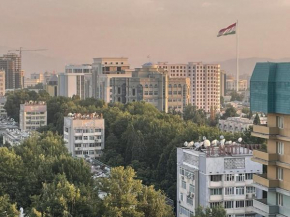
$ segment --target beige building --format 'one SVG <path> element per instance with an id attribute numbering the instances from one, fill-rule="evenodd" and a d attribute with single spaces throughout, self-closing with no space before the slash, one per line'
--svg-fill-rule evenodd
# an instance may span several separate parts
<path id="1" fill-rule="evenodd" d="M 47 106 L 45 102 L 38 102 L 30 101 L 28 102 L 23 103 L 25 104 L 20 104 L 20 117 L 19 115 L 20 121 L 20 129 L 23 131 L 31 131 L 36 130 L 40 127 L 48 125 L 47 124 Z"/>
<path id="2" fill-rule="evenodd" d="M 104 148 L 105 144 L 105 128 L 103 116 L 95 114 L 96 113 L 83 115 L 79 113 L 77 114 L 69 114 L 69 116 L 64 118 L 64 140 L 69 152 L 75 157 L 87 158 L 86 157 L 92 158 L 96 158 L 100 157 Z"/>
<path id="3" fill-rule="evenodd" d="M 32 74 L 31 74 L 30 78 L 24 78 L 24 88 L 27 88 L 32 87 L 36 85 L 41 83 L 42 85 L 44 82 L 44 77 L 42 73 L 34 73 Z"/>
<path id="4" fill-rule="evenodd" d="M 1 71 L 0 69 L 0 96 L 5 96 L 5 71 Z"/>
<path id="5" fill-rule="evenodd" d="M 158 66 L 151 63 L 145 63 L 142 68 L 137 68 L 132 73 L 132 77 L 122 78 L 111 78 L 112 92 L 112 102 L 118 102 L 125 103 L 137 101 L 144 101 L 154 105 L 158 110 L 167 112 L 170 110 L 183 111 L 184 106 L 189 103 L 189 79 L 183 78 L 169 78 L 167 71 L 163 69 L 158 68 Z"/>
<path id="6" fill-rule="evenodd" d="M 58 92 L 58 76 L 54 74 L 53 73 L 50 77 L 50 78 L 45 85 L 45 89 L 50 96 L 57 96 Z"/>
<path id="7" fill-rule="evenodd" d="M 107 102 L 109 97 L 103 98 L 102 98 L 105 94 L 102 90 L 102 82 L 107 79 L 110 79 L 110 77 L 104 78 L 103 76 L 102 80 L 100 77 L 105 74 L 108 75 L 126 74 L 126 71 L 130 69 L 130 66 L 128 62 L 128 58 L 120 57 L 122 58 L 116 58 L 112 57 L 110 58 L 94 58 L 94 61 L 92 65 L 92 96 L 95 98 L 99 99 L 103 99 Z"/>
<path id="8" fill-rule="evenodd" d="M 207 112 L 210 112 L 212 108 L 217 111 L 220 109 L 220 64 L 204 64 L 201 62 L 190 62 L 187 64 L 170 64 L 166 62 L 159 62 L 158 64 L 159 68 L 161 68 L 167 71 L 170 78 L 190 78 L 190 103 L 195 106 L 199 109 L 203 109 Z"/>
<path id="9" fill-rule="evenodd" d="M 226 83 L 226 90 L 235 90 L 237 89 L 236 86 L 237 83 L 235 79 L 229 78 L 227 78 Z M 248 84 L 247 80 L 239 80 L 239 91 L 243 91 L 248 89 Z"/>
<path id="10" fill-rule="evenodd" d="M 61 96 L 69 97 L 78 96 L 82 99 L 84 99 L 92 96 L 91 90 L 92 76 L 92 66 L 89 64 L 83 64 L 81 65 L 67 65 L 65 68 L 65 73 L 60 73 L 58 76 L 58 95 Z"/>

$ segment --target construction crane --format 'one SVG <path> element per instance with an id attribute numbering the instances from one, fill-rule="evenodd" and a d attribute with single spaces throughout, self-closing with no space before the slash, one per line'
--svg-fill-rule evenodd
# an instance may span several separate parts
<path id="1" fill-rule="evenodd" d="M 17 51 L 19 51 L 20 57 L 22 57 L 22 52 L 25 51 L 23 52 L 30 51 L 44 51 L 48 49 L 42 49 L 28 50 L 23 50 L 21 46 L 20 49 L 16 50 L 8 50 L 8 52 Z"/>

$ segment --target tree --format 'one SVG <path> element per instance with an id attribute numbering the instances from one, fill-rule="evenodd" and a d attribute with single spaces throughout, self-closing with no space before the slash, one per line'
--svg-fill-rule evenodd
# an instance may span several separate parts
<path id="1" fill-rule="evenodd" d="M 185 108 L 183 115 L 183 119 L 186 121 L 189 120 L 199 125 L 205 125 L 207 121 L 206 114 L 204 110 L 200 109 L 197 110 L 196 106 L 191 105 L 187 105 Z"/>
<path id="2" fill-rule="evenodd" d="M 18 217 L 19 213 L 16 208 L 16 204 L 11 204 L 9 198 L 9 196 L 7 195 L 3 195 L 5 196 L 0 196 L 0 214 L 1 216 L 5 216 Z"/>
<path id="3" fill-rule="evenodd" d="M 195 216 L 193 217 L 224 217 L 226 216 L 226 212 L 224 208 L 220 206 L 211 208 L 208 207 L 204 209 L 203 207 L 199 206 L 200 207 L 196 208 L 195 212 Z"/>
<path id="4" fill-rule="evenodd" d="M 231 94 L 231 101 L 242 101 L 244 97 L 244 94 L 240 94 L 236 92 L 238 91 L 232 91 Z"/>
<path id="5" fill-rule="evenodd" d="M 258 114 L 257 112 L 253 122 L 254 125 L 260 125 L 261 124 L 259 115 Z"/>
<path id="6" fill-rule="evenodd" d="M 140 180 L 136 180 L 136 175 L 134 171 L 131 167 L 123 168 L 125 167 L 117 167 L 111 169 L 111 173 L 109 178 L 104 178 L 100 180 L 100 190 L 106 193 L 106 197 L 104 199 L 104 211 L 103 216 L 134 217 L 158 217 L 168 217 L 173 216 L 172 210 L 165 202 L 165 196 L 159 191 L 154 190 L 153 186 L 143 186 Z"/>
<path id="7" fill-rule="evenodd" d="M 242 110 L 242 114 L 243 113 L 247 115 L 251 114 L 250 113 L 250 109 L 248 107 L 244 107 Z"/>
<path id="8" fill-rule="evenodd" d="M 229 117 L 236 117 L 237 116 L 236 109 L 231 105 L 229 105 L 229 106 L 226 110 L 222 117 L 222 119 L 227 119 Z"/>
<path id="9" fill-rule="evenodd" d="M 224 97 L 222 96 L 220 96 L 220 105 L 223 106 L 224 106 Z"/>

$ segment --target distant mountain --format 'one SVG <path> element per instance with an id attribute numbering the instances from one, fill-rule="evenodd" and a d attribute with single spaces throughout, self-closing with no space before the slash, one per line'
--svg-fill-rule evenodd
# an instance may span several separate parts
<path id="1" fill-rule="evenodd" d="M 266 61 L 273 62 L 290 62 L 290 58 L 275 59 L 267 58 L 258 58 L 254 57 L 252 58 L 244 58 L 239 60 L 239 69 L 240 75 L 247 74 L 247 75 L 251 75 L 255 66 L 256 63 L 259 62 L 268 62 Z M 236 75 L 236 59 L 231 59 L 224 61 L 220 62 L 221 68 L 221 69 L 226 71 L 227 74 Z"/>

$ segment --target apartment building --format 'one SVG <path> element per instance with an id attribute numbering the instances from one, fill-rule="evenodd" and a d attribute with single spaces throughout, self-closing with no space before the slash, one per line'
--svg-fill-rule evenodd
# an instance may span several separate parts
<path id="1" fill-rule="evenodd" d="M 250 126 L 253 126 L 253 120 L 251 119 L 239 117 L 230 117 L 225 120 L 219 119 L 219 128 L 221 131 L 235 133 L 240 133 L 245 131 L 249 129 Z"/>
<path id="2" fill-rule="evenodd" d="M 68 117 L 64 117 L 64 140 L 69 152 L 75 157 L 85 158 L 89 157 L 90 158 L 98 158 L 100 157 L 105 146 L 105 129 L 104 120 L 102 116 L 95 113 L 89 114 L 82 114 L 78 113 L 76 114 L 69 114 Z"/>
<path id="3" fill-rule="evenodd" d="M 227 78 L 226 83 L 226 90 L 235 90 L 237 89 L 236 86 L 237 83 L 235 79 L 229 78 Z M 239 83 L 239 91 L 244 91 L 248 89 L 248 84 L 247 80 L 241 80 L 240 78 Z"/>
<path id="4" fill-rule="evenodd" d="M 227 76 L 225 71 L 223 70 L 221 70 L 220 73 L 220 96 L 225 96 L 226 94 L 226 80 Z"/>
<path id="5" fill-rule="evenodd" d="M 290 85 L 290 63 L 274 63 L 267 62 L 263 63 L 257 63 L 253 72 L 250 85 L 250 102 L 252 111 L 263 112 L 267 114 L 268 120 L 267 125 L 254 125 L 252 135 L 256 137 L 267 139 L 267 151 L 255 151 L 252 160 L 263 165 L 265 169 L 263 174 L 254 176 L 254 185 L 263 191 L 263 198 L 260 200 L 254 200 L 254 210 L 263 216 L 270 217 L 290 217 L 290 151 L 290 99 L 289 95 Z"/>
<path id="6" fill-rule="evenodd" d="M 80 97 L 80 99 L 84 99 L 90 97 L 91 97 L 91 91 L 90 91 L 92 79 L 92 66 L 89 64 L 84 64 L 80 65 L 67 65 L 65 68 L 65 73 L 60 73 L 58 76 L 58 95 L 60 96 L 71 97 L 75 95 Z"/>
<path id="7" fill-rule="evenodd" d="M 6 103 L 7 99 L 5 96 L 0 96 L 0 117 L 2 118 L 6 118 L 7 116 L 7 112 L 5 108 L 4 107 Z"/>
<path id="8" fill-rule="evenodd" d="M 204 64 L 201 62 L 190 62 L 187 64 L 169 64 L 166 62 L 159 62 L 158 65 L 159 67 L 168 71 L 168 75 L 172 78 L 190 78 L 190 103 L 195 106 L 199 109 L 203 109 L 207 112 L 211 112 L 212 109 L 216 111 L 220 110 L 220 64 Z"/>
<path id="9" fill-rule="evenodd" d="M 137 68 L 132 73 L 132 77 L 123 78 L 119 78 L 115 77 L 111 78 L 112 94 L 112 102 L 118 102 L 125 103 L 137 101 L 144 101 L 149 103 L 153 105 L 161 111 L 169 112 L 167 111 L 171 110 L 180 111 L 182 112 L 184 108 L 189 102 L 189 88 L 190 82 L 188 78 L 169 78 L 167 71 L 151 63 L 145 63 L 141 68 Z"/>
<path id="10" fill-rule="evenodd" d="M 205 148 L 199 143 L 185 143 L 186 146 L 192 146 L 185 148 L 177 148 L 177 217 L 192 217 L 195 213 L 195 209 L 199 206 L 208 207 L 212 208 L 216 206 L 223 206 L 227 213 L 226 217 L 256 217 L 256 213 L 252 211 L 253 207 L 253 199 L 262 197 L 261 191 L 257 190 L 253 185 L 253 174 L 262 172 L 262 166 L 258 163 L 251 161 L 253 146 L 236 144 L 235 145 L 215 146 L 211 146 L 210 141 L 206 140 L 202 143 L 209 145 Z"/>
<path id="11" fill-rule="evenodd" d="M 32 87 L 38 84 L 43 84 L 44 82 L 44 77 L 42 73 L 34 73 L 30 75 L 30 78 L 24 78 L 24 88 L 27 88 Z"/>
<path id="12" fill-rule="evenodd" d="M 0 70 L 6 71 L 5 72 L 5 88 L 8 89 L 15 89 L 22 88 L 23 78 L 23 74 L 21 70 L 21 58 L 19 55 L 12 53 L 7 53 L 9 54 L 4 54 L 3 57 L 0 57 Z"/>
<path id="13" fill-rule="evenodd" d="M 20 118 L 20 123 L 19 123 L 21 131 L 32 131 L 36 130 L 40 127 L 48 125 L 47 124 L 47 106 L 45 102 L 39 101 L 41 102 L 34 101 L 31 101 L 27 102 L 23 103 L 25 104 L 20 104 L 20 113 L 19 120 Z"/>
<path id="14" fill-rule="evenodd" d="M 130 66 L 128 62 L 128 58 L 120 57 L 121 58 L 111 57 L 104 57 L 102 58 L 94 58 L 93 61 L 94 61 L 92 65 L 92 96 L 95 98 L 99 99 L 103 99 L 102 96 L 106 95 L 105 91 L 102 92 L 103 89 L 102 85 L 102 81 L 103 83 L 105 78 L 109 79 L 112 77 L 103 77 L 103 79 L 100 79 L 100 76 L 105 74 L 109 75 L 126 74 L 126 71 L 130 70 Z M 103 100 L 108 101 L 109 96 L 105 99 Z"/>
<path id="15" fill-rule="evenodd" d="M 0 96 L 5 96 L 5 71 L 4 71 L 0 69 Z"/>

